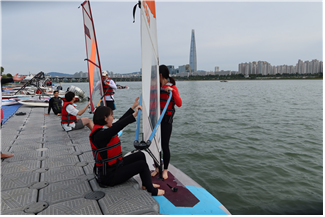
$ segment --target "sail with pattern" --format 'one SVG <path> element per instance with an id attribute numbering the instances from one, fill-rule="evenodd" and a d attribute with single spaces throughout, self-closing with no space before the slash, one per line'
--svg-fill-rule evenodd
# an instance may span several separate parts
<path id="1" fill-rule="evenodd" d="M 93 17 L 91 11 L 90 2 L 87 0 L 82 3 L 83 18 L 84 24 L 84 30 L 86 47 L 88 71 L 89 79 L 90 100 L 91 102 L 91 111 L 94 112 L 96 108 L 100 105 L 106 106 L 106 101 L 101 99 L 104 94 L 101 73 L 102 72 L 101 67 L 98 49 L 95 31 Z"/>

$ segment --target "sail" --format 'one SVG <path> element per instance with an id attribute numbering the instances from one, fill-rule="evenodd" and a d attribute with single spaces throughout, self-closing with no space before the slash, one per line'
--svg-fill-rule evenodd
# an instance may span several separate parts
<path id="1" fill-rule="evenodd" d="M 94 112 L 96 108 L 100 105 L 106 105 L 106 101 L 101 99 L 104 94 L 102 84 L 101 69 L 100 60 L 98 52 L 97 40 L 96 39 L 94 24 L 89 1 L 87 0 L 82 3 L 82 7 L 84 24 L 84 30 L 86 47 L 87 59 L 88 70 L 89 82 L 90 97 L 91 105 L 91 111 Z"/>
<path id="2" fill-rule="evenodd" d="M 159 71 L 159 59 L 158 52 L 157 33 L 156 18 L 155 1 L 151 0 L 141 0 L 141 33 L 142 67 L 142 104 L 143 110 L 142 112 L 143 140 L 147 141 L 151 134 L 160 116 L 160 94 Z M 160 159 L 159 154 L 161 147 L 160 130 L 160 126 L 159 126 L 149 148 L 150 150 L 158 160 Z"/>

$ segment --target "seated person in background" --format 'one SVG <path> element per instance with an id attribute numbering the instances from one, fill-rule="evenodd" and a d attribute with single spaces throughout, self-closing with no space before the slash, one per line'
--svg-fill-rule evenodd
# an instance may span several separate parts
<path id="1" fill-rule="evenodd" d="M 77 110 L 73 104 L 75 101 L 75 93 L 71 92 L 67 92 L 65 95 L 66 102 L 63 103 L 63 105 L 61 115 L 61 124 L 64 130 L 68 131 L 81 129 L 86 125 L 91 131 L 94 125 L 92 121 L 92 120 L 87 117 L 79 118 L 75 117 L 78 115 L 81 116 L 86 110 L 89 105 L 90 105 L 90 101 L 82 110 Z"/>
<path id="2" fill-rule="evenodd" d="M 58 116 L 62 115 L 61 114 L 62 106 L 62 102 L 63 102 L 61 98 L 59 97 L 59 93 L 56 89 L 56 91 L 54 91 L 54 97 L 51 98 L 49 102 L 48 113 L 44 114 L 49 116 L 51 109 L 53 109 L 54 114 Z"/>

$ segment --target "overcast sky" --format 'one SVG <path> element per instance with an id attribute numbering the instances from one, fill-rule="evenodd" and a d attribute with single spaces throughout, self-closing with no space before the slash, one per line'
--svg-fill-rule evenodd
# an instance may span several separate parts
<path id="1" fill-rule="evenodd" d="M 314 59 L 323 60 L 323 30 L 322 17 L 323 7 L 321 1 L 304 2 L 230 2 L 210 1 L 206 2 L 184 1 L 172 2 L 156 1 L 156 6 L 159 56 L 160 64 L 172 65 L 176 67 L 189 63 L 191 30 L 195 29 L 198 70 L 213 71 L 215 66 L 219 66 L 220 70 L 238 70 L 238 64 L 243 62 L 266 61 L 273 65 L 295 65 L 299 59 L 305 61 Z M 72 74 L 80 71 L 87 72 L 86 56 L 82 12 L 80 5 L 83 1 L 23 1 L 1 1 L 1 40 L 1 65 L 5 68 L 5 73 L 18 74 L 23 74 L 43 72 L 59 72 Z M 108 1 L 90 1 L 93 15 L 102 69 L 119 73 L 126 73 L 139 71 L 141 67 L 140 19 L 140 9 L 136 13 L 136 22 L 133 23 L 132 9 L 137 0 L 124 2 Z"/>

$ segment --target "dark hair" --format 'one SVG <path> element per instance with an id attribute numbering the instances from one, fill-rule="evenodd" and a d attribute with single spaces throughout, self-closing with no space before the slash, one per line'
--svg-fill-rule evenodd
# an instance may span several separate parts
<path id="1" fill-rule="evenodd" d="M 170 83 L 173 83 L 171 84 L 176 85 L 176 83 L 174 79 L 175 78 L 170 77 L 169 74 L 169 70 L 167 66 L 165 65 L 160 65 L 159 68 L 159 73 L 162 74 L 162 77 L 168 79 Z"/>
<path id="2" fill-rule="evenodd" d="M 54 94 L 59 92 L 57 91 L 56 89 L 53 93 Z"/>
<path id="3" fill-rule="evenodd" d="M 66 101 L 68 102 L 72 101 L 73 97 L 75 97 L 75 93 L 74 92 L 70 92 L 70 91 L 66 93 L 65 96 Z"/>
<path id="4" fill-rule="evenodd" d="M 107 117 L 111 115 L 112 113 L 112 109 L 108 107 L 104 106 L 99 106 L 95 111 L 93 118 L 94 125 L 95 124 L 100 125 L 104 125 L 106 124 L 105 117 Z"/>

